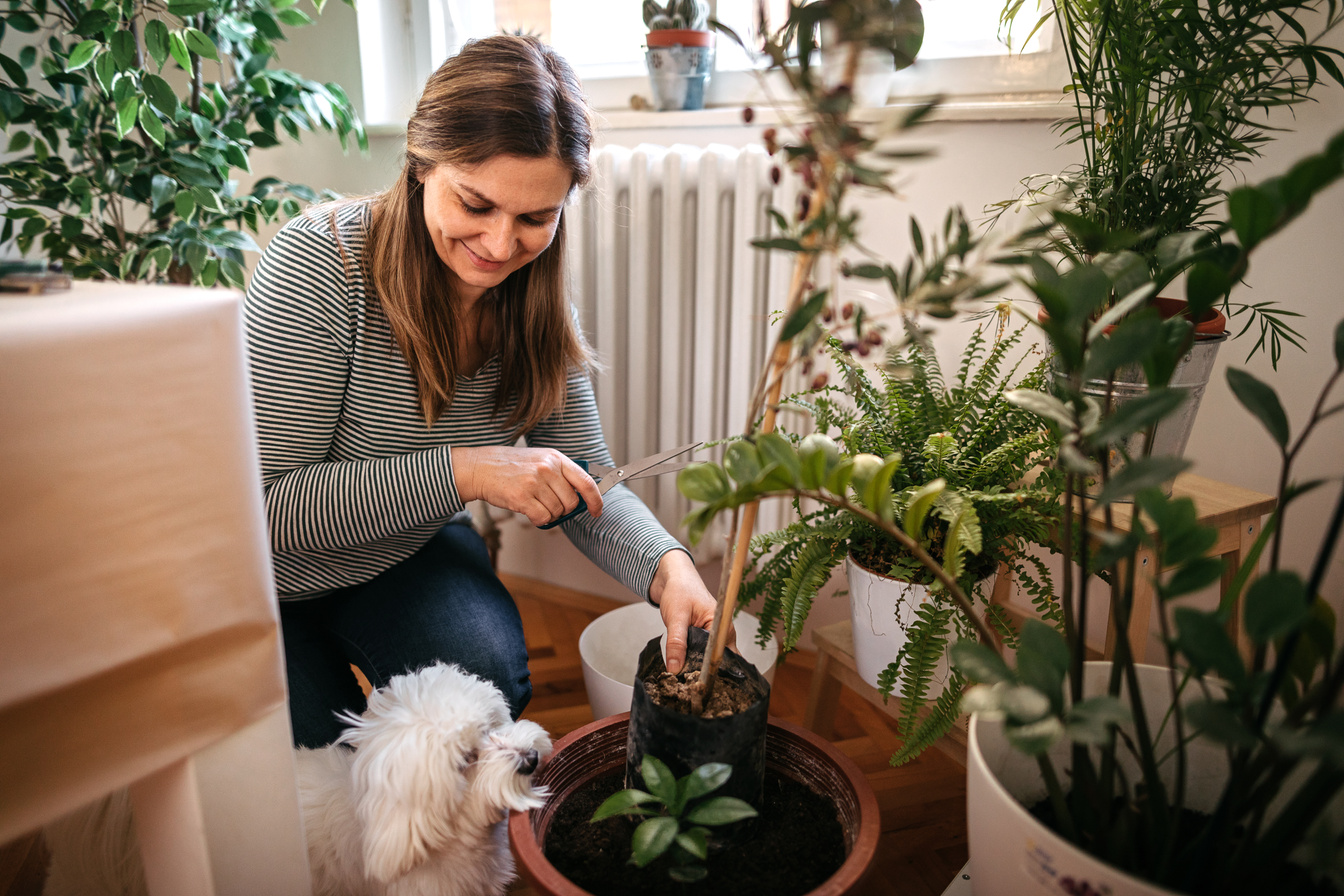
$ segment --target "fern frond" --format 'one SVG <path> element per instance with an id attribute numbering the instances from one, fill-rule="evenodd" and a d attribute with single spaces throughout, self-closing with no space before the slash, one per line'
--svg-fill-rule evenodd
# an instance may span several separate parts
<path id="1" fill-rule="evenodd" d="M 913 731 L 903 735 L 903 744 L 890 759 L 891 766 L 901 765 L 913 759 L 946 734 L 958 723 L 961 698 L 965 688 L 965 681 L 954 671 L 946 683 L 942 691 Z"/>
<path id="2" fill-rule="evenodd" d="M 916 609 L 915 617 L 907 631 L 909 639 L 900 673 L 900 686 L 901 712 L 897 719 L 897 731 L 905 737 L 915 730 L 921 713 L 927 705 L 935 671 L 946 650 L 950 631 L 949 623 L 954 609 L 950 603 L 927 600 Z"/>
<path id="3" fill-rule="evenodd" d="M 781 585 L 779 600 L 783 627 L 783 647 L 786 651 L 795 649 L 814 598 L 844 557 L 844 550 L 837 550 L 837 546 L 823 541 L 810 541 L 799 553 L 788 576 Z"/>

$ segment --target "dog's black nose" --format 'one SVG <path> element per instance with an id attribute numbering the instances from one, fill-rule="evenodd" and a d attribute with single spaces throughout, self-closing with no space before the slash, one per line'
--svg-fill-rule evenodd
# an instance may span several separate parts
<path id="1" fill-rule="evenodd" d="M 539 753 L 535 750 L 528 750 L 519 756 L 518 765 L 518 772 L 525 775 L 529 775 L 536 771 L 539 761 Z"/>

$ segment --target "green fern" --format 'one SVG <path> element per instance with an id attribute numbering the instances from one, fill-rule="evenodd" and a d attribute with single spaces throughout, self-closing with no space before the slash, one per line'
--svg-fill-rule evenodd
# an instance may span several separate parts
<path id="1" fill-rule="evenodd" d="M 849 453 L 900 454 L 903 460 L 892 481 L 898 520 L 919 488 L 940 477 L 947 485 L 925 518 L 919 541 L 967 591 L 988 602 L 978 583 L 1005 562 L 1011 565 L 1021 587 L 1051 621 L 1059 620 L 1047 567 L 1022 556 L 1029 544 L 1046 543 L 1059 520 L 1058 479 L 1048 470 L 1030 488 L 1015 488 L 1040 458 L 1054 455 L 1054 439 L 1035 415 L 1009 403 L 1003 395 L 1011 388 L 1038 388 L 1047 382 L 1049 365 L 1020 351 L 1023 330 L 1000 337 L 982 328 L 967 340 L 953 378 L 948 380 L 932 347 L 915 336 L 877 371 L 863 367 L 834 339 L 829 344 L 830 355 L 841 374 L 841 383 L 787 397 L 780 404 L 811 415 L 814 431 L 829 435 Z M 805 513 L 796 501 L 797 522 L 752 539 L 749 572 L 741 593 L 744 605 L 758 606 L 762 641 L 777 633 L 786 650 L 794 650 L 817 593 L 848 552 L 872 569 L 927 587 L 936 582 L 924 566 L 881 531 L 828 506 Z M 937 588 L 930 606 L 919 610 L 909 648 L 889 667 L 888 694 L 895 688 L 903 701 L 902 732 L 911 756 L 955 722 L 955 715 L 938 711 L 953 705 L 956 696 L 931 692 L 931 674 L 947 641 L 951 608 L 937 606 Z M 782 433 L 795 441 L 801 434 Z"/>

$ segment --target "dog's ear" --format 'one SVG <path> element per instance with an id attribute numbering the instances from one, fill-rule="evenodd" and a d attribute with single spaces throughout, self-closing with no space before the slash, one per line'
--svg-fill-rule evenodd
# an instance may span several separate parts
<path id="1" fill-rule="evenodd" d="M 408 724 L 389 730 L 379 726 L 363 727 L 346 739 L 357 747 L 351 772 L 355 803 L 362 827 L 365 874 L 386 884 L 406 874 L 444 846 L 453 834 L 453 814 L 461 798 L 462 783 L 455 759 L 444 755 L 453 748 L 440 731 Z"/>

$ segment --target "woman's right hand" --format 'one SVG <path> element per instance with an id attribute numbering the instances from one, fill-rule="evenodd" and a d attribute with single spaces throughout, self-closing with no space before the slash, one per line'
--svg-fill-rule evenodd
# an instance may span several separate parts
<path id="1" fill-rule="evenodd" d="M 461 499 L 465 502 L 480 500 L 499 508 L 523 514 L 535 527 L 547 524 L 575 509 L 582 497 L 592 517 L 601 516 L 602 498 L 592 477 L 579 466 L 559 451 L 547 448 L 488 446 L 486 447 L 451 447 L 451 457 L 456 485 Z"/>

